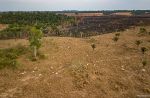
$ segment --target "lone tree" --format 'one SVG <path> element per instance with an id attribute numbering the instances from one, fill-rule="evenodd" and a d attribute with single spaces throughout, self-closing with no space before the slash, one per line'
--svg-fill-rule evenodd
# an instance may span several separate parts
<path id="1" fill-rule="evenodd" d="M 33 50 L 33 55 L 35 58 L 36 60 L 37 56 L 37 51 L 41 46 L 42 33 L 41 30 L 38 29 L 34 27 L 32 27 L 30 31 L 29 40 L 31 49 Z"/>

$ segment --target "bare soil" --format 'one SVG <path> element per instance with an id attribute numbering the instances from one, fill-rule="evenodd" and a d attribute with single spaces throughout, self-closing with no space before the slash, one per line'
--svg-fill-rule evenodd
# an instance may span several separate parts
<path id="1" fill-rule="evenodd" d="M 0 24 L 0 30 L 2 30 L 8 27 L 8 25 L 4 24 Z"/>
<path id="2" fill-rule="evenodd" d="M 21 56 L 18 60 L 20 66 L 14 70 L 10 69 L 6 69 L 0 70 L 0 98 L 134 98 L 138 95 L 150 94 L 150 51 L 147 51 L 144 56 L 140 51 L 140 47 L 145 46 L 150 50 L 150 35 L 144 36 L 138 36 L 139 27 L 121 32 L 118 42 L 114 42 L 112 39 L 116 33 L 107 34 L 86 38 L 57 37 L 47 37 L 43 38 L 43 43 L 40 52 L 44 54 L 46 58 L 39 60 L 35 62 L 29 61 L 28 54 Z M 0 40 L 0 48 L 4 48 L 13 47 L 18 44 L 22 44 L 28 46 L 28 41 L 23 39 L 21 40 Z M 143 42 L 138 48 L 134 42 L 137 40 L 142 40 Z M 143 67 L 142 62 L 143 57 L 147 59 L 147 65 Z M 91 43 L 95 43 L 96 47 L 94 51 L 91 47 Z M 149 31 L 150 31 L 150 27 L 146 27 Z"/>
<path id="3" fill-rule="evenodd" d="M 113 13 L 113 15 L 119 15 L 128 16 L 132 16 L 132 13 L 130 12 L 120 12 L 116 13 Z"/>

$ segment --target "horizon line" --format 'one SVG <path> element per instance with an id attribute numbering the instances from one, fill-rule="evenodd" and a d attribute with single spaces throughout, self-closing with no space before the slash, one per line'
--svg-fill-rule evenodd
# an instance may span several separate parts
<path id="1" fill-rule="evenodd" d="M 64 11 L 68 12 L 75 11 L 73 12 L 77 11 L 82 12 L 83 11 L 87 12 L 85 11 L 92 11 L 90 12 L 95 11 L 139 11 L 137 10 L 144 11 L 150 11 L 150 9 L 111 9 L 113 10 L 109 9 L 105 9 L 107 10 L 14 10 L 0 11 L 1 12 L 45 12 L 43 11 L 52 12 L 66 12 Z"/>

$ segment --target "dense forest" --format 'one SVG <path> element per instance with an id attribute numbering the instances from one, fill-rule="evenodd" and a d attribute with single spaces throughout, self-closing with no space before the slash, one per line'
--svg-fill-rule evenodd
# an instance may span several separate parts
<path id="1" fill-rule="evenodd" d="M 38 12 L 0 12 L 0 24 L 7 24 L 9 25 L 8 28 L 4 29 L 5 30 L 0 31 L 0 39 L 11 38 L 23 38 L 28 36 L 29 28 L 33 27 L 33 26 L 37 28 L 42 30 L 43 33 L 47 33 L 49 29 L 54 32 L 58 33 L 59 32 L 57 27 L 61 25 L 67 25 L 72 24 L 74 23 L 74 19 L 75 18 L 62 15 L 56 15 L 56 13 L 52 12 L 40 12 L 36 11 Z"/>
<path id="2" fill-rule="evenodd" d="M 14 24 L 25 25 L 32 25 L 36 23 L 51 25 L 58 25 L 67 20 L 71 18 L 63 15 L 56 15 L 55 13 L 49 12 L 1 12 L 0 15 L 0 23 L 7 24 L 12 24 L 16 23 Z"/>

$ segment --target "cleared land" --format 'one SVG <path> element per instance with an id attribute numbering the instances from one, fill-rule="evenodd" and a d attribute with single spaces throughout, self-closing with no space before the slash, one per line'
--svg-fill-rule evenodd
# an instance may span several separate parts
<path id="1" fill-rule="evenodd" d="M 150 94 L 150 51 L 147 51 L 144 57 L 148 59 L 147 64 L 144 68 L 142 64 L 143 55 L 140 50 L 140 47 L 145 46 L 150 50 L 150 36 L 138 36 L 139 28 L 138 26 L 137 28 L 124 31 L 125 32 L 120 32 L 120 37 L 117 43 L 112 40 L 116 33 L 107 34 L 86 38 L 57 37 L 47 37 L 43 39 L 43 44 L 40 50 L 46 57 L 45 59 L 34 62 L 30 61 L 27 54 L 19 57 L 18 61 L 21 65 L 17 69 L 13 70 L 9 69 L 2 69 L 0 72 L 0 98 L 134 98 L 138 95 L 145 94 Z M 23 39 L 21 40 L 0 40 L 0 48 L 5 48 L 14 47 L 19 44 L 23 45 L 28 46 L 28 41 Z M 137 40 L 142 40 L 143 42 L 138 48 L 134 42 Z M 93 51 L 91 47 L 92 42 L 96 44 L 96 49 Z M 150 31 L 150 27 L 146 27 L 148 31 Z"/>
<path id="2" fill-rule="evenodd" d="M 119 15 L 128 16 L 132 16 L 132 13 L 130 12 L 119 12 L 111 14 L 114 15 Z"/>
<path id="3" fill-rule="evenodd" d="M 77 13 L 79 14 L 73 13 L 63 13 L 63 15 L 72 16 L 76 16 L 80 17 L 85 16 L 83 17 L 88 16 L 103 16 L 103 13 Z"/>
<path id="4" fill-rule="evenodd" d="M 3 24 L 0 24 L 0 30 L 2 30 L 8 27 L 6 26 L 8 25 Z"/>

